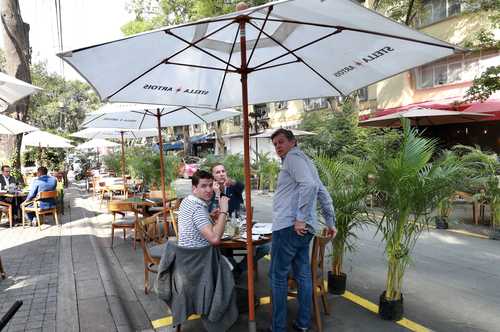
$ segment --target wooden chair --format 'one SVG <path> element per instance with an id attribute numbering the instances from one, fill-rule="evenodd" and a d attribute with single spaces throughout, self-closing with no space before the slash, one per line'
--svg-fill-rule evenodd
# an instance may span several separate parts
<path id="1" fill-rule="evenodd" d="M 22 216 L 22 221 L 23 227 L 25 226 L 26 212 L 34 212 L 37 219 L 38 227 L 41 231 L 41 225 L 44 216 L 48 215 L 52 215 L 54 219 L 56 224 L 59 225 L 58 213 L 57 206 L 55 205 L 51 208 L 45 209 L 40 208 L 40 202 L 44 200 L 51 199 L 54 201 L 54 205 L 57 201 L 57 191 L 49 191 L 45 192 L 39 192 L 36 197 L 33 201 L 26 201 L 21 204 Z M 28 205 L 32 204 L 32 206 Z"/>
<path id="2" fill-rule="evenodd" d="M 319 299 L 321 297 L 324 311 L 326 315 L 330 314 L 328 309 L 327 294 L 327 290 L 325 289 L 324 262 L 325 249 L 327 244 L 331 241 L 332 237 L 320 236 L 316 236 L 313 240 L 313 245 L 311 255 L 311 269 L 313 292 L 312 296 L 314 319 L 317 331 L 322 331 L 322 323 L 320 310 Z M 289 287 L 296 289 L 296 282 L 293 278 L 289 278 Z M 288 296 L 296 297 L 298 292 L 293 290 L 288 292 Z"/>
<path id="3" fill-rule="evenodd" d="M 161 257 L 165 247 L 165 239 L 157 232 L 159 224 L 159 220 L 161 220 L 163 211 L 149 217 L 138 219 L 137 224 L 137 233 L 136 233 L 140 240 L 140 244 L 143 251 L 144 261 L 144 290 L 145 294 L 149 294 L 149 273 L 158 273 L 157 268 L 160 262 Z"/>
<path id="4" fill-rule="evenodd" d="M 3 280 L 4 279 L 6 278 L 6 274 L 3 267 L 1 259 L 1 256 L 0 259 L 0 276 Z"/>
<path id="5" fill-rule="evenodd" d="M 116 200 L 114 201 L 110 201 L 108 205 L 108 211 L 113 215 L 111 241 L 111 245 L 113 248 L 114 237 L 114 233 L 115 229 L 122 229 L 123 233 L 124 241 L 126 238 L 126 229 L 133 229 L 137 235 L 137 223 L 139 212 L 136 208 L 133 203 Z M 133 212 L 133 219 L 126 218 L 127 212 Z M 116 214 L 122 215 L 122 219 L 116 221 Z M 136 249 L 136 242 L 134 238 L 133 244 L 133 248 Z"/>
<path id="6" fill-rule="evenodd" d="M 0 201 L 0 219 L 1 221 L 2 214 L 5 212 L 9 221 L 10 227 L 11 229 L 13 226 L 13 209 L 12 205 L 6 202 Z"/>

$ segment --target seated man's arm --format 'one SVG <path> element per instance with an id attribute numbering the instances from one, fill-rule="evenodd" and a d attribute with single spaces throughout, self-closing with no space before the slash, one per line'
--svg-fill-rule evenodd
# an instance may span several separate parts
<path id="1" fill-rule="evenodd" d="M 228 203 L 229 198 L 225 197 L 220 197 L 220 212 L 214 224 L 206 225 L 200 229 L 200 232 L 205 239 L 212 245 L 219 245 L 221 239 L 224 232 L 226 217 L 227 219 Z"/>
<path id="2" fill-rule="evenodd" d="M 30 201 L 34 199 L 36 196 L 38 192 L 38 189 L 39 185 L 37 180 L 34 180 L 30 187 L 30 190 L 28 196 L 27 195 L 26 201 Z"/>

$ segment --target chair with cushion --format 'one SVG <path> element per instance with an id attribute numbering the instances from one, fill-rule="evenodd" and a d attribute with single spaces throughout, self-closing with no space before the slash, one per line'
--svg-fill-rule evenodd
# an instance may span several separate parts
<path id="1" fill-rule="evenodd" d="M 322 236 L 315 236 L 313 240 L 313 245 L 311 255 L 311 269 L 313 288 L 313 300 L 312 298 L 314 319 L 317 331 L 322 331 L 322 323 L 320 310 L 319 299 L 321 297 L 324 313 L 329 316 L 327 297 L 327 292 L 325 286 L 324 263 L 325 249 L 327 244 L 331 241 L 332 237 Z M 289 285 L 291 289 L 288 293 L 289 296 L 296 297 L 297 295 L 296 286 L 296 282 L 291 276 L 289 279 Z"/>
<path id="2" fill-rule="evenodd" d="M 126 229 L 134 230 L 137 235 L 137 223 L 139 212 L 136 208 L 134 204 L 128 202 L 116 200 L 111 200 L 108 205 L 108 211 L 112 214 L 113 218 L 112 225 L 111 241 L 111 245 L 113 248 L 114 237 L 114 233 L 115 229 L 122 229 L 123 233 L 124 241 L 126 238 Z M 117 220 L 116 216 L 117 214 L 121 215 L 121 218 Z M 135 238 L 133 244 L 134 250 L 136 247 Z M 131 215 L 127 213 L 133 213 Z"/>
<path id="3" fill-rule="evenodd" d="M 53 219 L 54 219 L 56 224 L 59 225 L 58 212 L 56 204 L 55 206 L 48 208 L 41 208 L 40 205 L 41 202 L 47 200 L 52 200 L 53 202 L 57 202 L 57 191 L 48 191 L 44 192 L 39 192 L 33 201 L 26 201 L 21 204 L 22 216 L 23 227 L 25 226 L 26 214 L 27 212 L 31 212 L 35 213 L 38 224 L 39 229 L 41 230 L 41 224 L 43 221 L 43 217 L 47 215 L 52 215 Z"/>
<path id="4" fill-rule="evenodd" d="M 144 261 L 144 289 L 146 295 L 149 291 L 149 273 L 158 273 L 157 268 L 160 262 L 161 257 L 165 248 L 165 239 L 158 233 L 159 223 L 162 219 L 162 212 L 159 212 L 149 217 L 137 219 L 137 235 L 140 239 L 140 244 L 143 251 Z"/>
<path id="5" fill-rule="evenodd" d="M 1 201 L 0 202 L 0 219 L 1 221 L 2 214 L 5 213 L 9 221 L 10 226 L 12 229 L 13 223 L 13 209 L 11 204 Z"/>

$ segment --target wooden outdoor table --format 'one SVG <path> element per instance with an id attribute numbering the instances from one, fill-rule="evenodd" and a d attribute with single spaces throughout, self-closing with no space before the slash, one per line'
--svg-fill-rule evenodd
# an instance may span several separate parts
<path id="1" fill-rule="evenodd" d="M 221 241 L 219 245 L 220 248 L 229 249 L 237 249 L 244 250 L 248 247 L 247 246 L 246 240 L 235 238 L 234 238 L 222 240 Z M 253 240 L 252 242 L 254 246 L 260 245 L 268 243 L 272 240 L 272 236 L 273 235 L 270 234 L 262 236 L 257 240 Z"/>
<path id="2" fill-rule="evenodd" d="M 15 201 L 15 209 L 13 209 L 13 212 L 15 216 L 15 219 L 19 219 L 18 220 L 22 218 L 23 217 L 19 215 L 20 209 L 20 204 L 25 200 L 29 193 L 24 191 L 16 192 L 12 193 L 8 192 L 1 191 L 3 192 L 0 192 L 0 197 L 13 198 Z M 20 199 L 21 197 L 21 201 L 20 203 Z"/>

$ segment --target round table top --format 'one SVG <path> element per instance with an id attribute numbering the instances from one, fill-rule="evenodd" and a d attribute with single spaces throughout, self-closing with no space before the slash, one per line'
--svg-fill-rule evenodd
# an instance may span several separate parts
<path id="1" fill-rule="evenodd" d="M 28 192 L 21 192 L 9 193 L 11 192 L 0 191 L 0 196 L 13 198 L 18 197 L 24 197 L 28 196 Z"/>
<path id="2" fill-rule="evenodd" d="M 228 239 L 224 239 L 220 241 L 219 247 L 223 248 L 232 249 L 246 249 L 247 245 L 246 240 L 241 238 L 232 238 Z M 273 235 L 270 234 L 262 236 L 257 240 L 253 240 L 252 242 L 254 246 L 268 243 L 272 240 L 272 236 Z"/>

